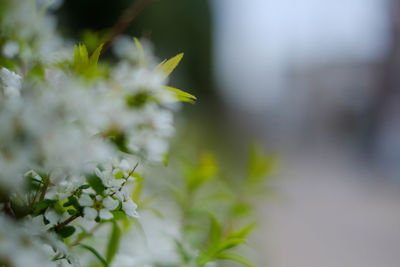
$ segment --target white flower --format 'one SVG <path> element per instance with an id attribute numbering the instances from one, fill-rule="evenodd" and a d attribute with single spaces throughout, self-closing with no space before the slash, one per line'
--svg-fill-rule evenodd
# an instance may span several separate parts
<path id="1" fill-rule="evenodd" d="M 12 41 L 8 41 L 4 44 L 3 48 L 3 52 L 2 50 L 4 56 L 8 58 L 12 58 L 19 53 L 19 46 L 16 42 Z"/>
<path id="2" fill-rule="evenodd" d="M 97 210 L 93 208 L 89 207 L 85 207 L 83 211 L 84 213 L 84 218 L 90 221 L 93 220 L 95 220 L 98 214 Z"/>
<path id="3" fill-rule="evenodd" d="M 137 204 L 132 201 L 131 199 L 127 199 L 126 201 L 122 202 L 122 209 L 128 217 L 133 217 L 138 218 L 139 216 L 139 215 L 136 210 L 137 208 Z"/>
<path id="4" fill-rule="evenodd" d="M 50 226 L 51 224 L 52 226 L 57 224 L 60 218 L 59 214 L 53 210 L 51 209 L 47 209 L 44 215 L 46 219 L 50 222 Z"/>
<path id="5" fill-rule="evenodd" d="M 100 171 L 97 167 L 95 170 L 96 175 L 101 179 L 104 186 L 108 188 L 115 189 L 119 189 L 123 183 L 125 181 L 121 179 L 115 179 L 111 166 L 107 166 L 107 167 L 104 171 Z"/>
<path id="6" fill-rule="evenodd" d="M 0 72 L 0 80 L 4 95 L 8 97 L 12 98 L 20 96 L 20 92 L 22 83 L 22 77 L 14 72 L 9 70 L 8 69 L 3 67 Z"/>
<path id="7" fill-rule="evenodd" d="M 94 200 L 87 194 L 82 194 L 78 201 L 79 204 L 84 208 L 83 213 L 84 211 L 84 218 L 88 220 L 95 220 L 99 215 L 100 219 L 108 220 L 113 218 L 113 214 L 110 211 L 114 210 L 119 206 L 119 201 L 109 196 L 105 198 L 99 195 L 96 196 Z"/>
<path id="8" fill-rule="evenodd" d="M 60 214 L 58 213 L 54 210 L 50 208 L 49 208 L 45 211 L 44 216 L 49 222 L 50 223 L 45 226 L 47 227 L 51 227 L 56 225 L 67 219 L 69 215 L 66 213 Z"/>
<path id="9" fill-rule="evenodd" d="M 86 207 L 93 206 L 94 202 L 92 198 L 88 195 L 86 194 L 82 194 L 80 198 L 78 199 L 78 203 L 82 206 Z"/>
<path id="10" fill-rule="evenodd" d="M 53 267 L 57 265 L 49 260 L 55 255 L 49 254 L 49 250 L 44 248 L 43 242 L 49 243 L 50 234 L 44 230 L 43 232 L 41 227 L 37 228 L 35 224 L 31 223 L 19 223 L 14 220 L 9 219 L 3 215 L 0 215 L 0 241 L 0 262 L 4 263 L 8 266 L 13 266 L 20 267 L 24 266 L 37 267 Z"/>
<path id="11" fill-rule="evenodd" d="M 123 175 L 123 178 L 130 180 L 128 181 L 133 181 L 134 179 L 131 174 L 128 178 L 128 175 L 132 172 L 132 167 L 126 159 L 124 159 L 119 162 L 118 161 L 113 163 L 114 168 L 113 173 L 114 175 L 121 171 Z"/>

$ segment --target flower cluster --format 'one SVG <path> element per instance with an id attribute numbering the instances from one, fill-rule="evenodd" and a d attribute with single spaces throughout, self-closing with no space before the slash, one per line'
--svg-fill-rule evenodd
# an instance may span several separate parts
<path id="1" fill-rule="evenodd" d="M 191 101 L 194 97 L 178 89 L 166 86 L 168 76 L 181 60 L 181 54 L 157 66 L 149 48 L 136 39 L 119 38 L 112 49 L 120 61 L 113 66 L 98 63 L 104 45 L 100 44 L 97 49 L 90 54 L 85 45 L 71 45 L 69 41 L 56 34 L 54 17 L 45 12 L 51 10 L 51 1 L 27 0 L 9 0 L 0 2 L 0 206 L 0 265 L 11 266 L 62 266 L 66 264 L 79 265 L 66 244 L 69 238 L 75 237 L 75 242 L 70 243 L 69 247 L 79 244 L 86 232 L 77 233 L 75 225 L 89 223 L 101 224 L 123 215 L 126 219 L 138 217 L 137 205 L 132 199 L 132 189 L 135 185 L 135 177 L 139 177 L 137 167 L 147 161 L 160 162 L 165 158 L 168 148 L 168 140 L 174 133 L 173 114 L 177 109 L 179 101 Z M 9 250 L 24 251 L 24 258 L 12 257 Z"/>

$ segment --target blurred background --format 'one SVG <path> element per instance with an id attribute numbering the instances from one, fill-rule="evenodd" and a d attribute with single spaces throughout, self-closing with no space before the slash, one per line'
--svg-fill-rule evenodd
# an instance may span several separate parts
<path id="1" fill-rule="evenodd" d="M 279 162 L 274 181 L 274 193 L 267 204 L 261 202 L 258 209 L 262 222 L 250 245 L 260 254 L 256 259 L 260 266 L 289 267 L 331 266 L 350 267 L 366 267 L 373 266 L 398 267 L 400 263 L 400 89 L 400 2 L 396 0 L 343 0 L 329 1 L 307 0 L 190 0 L 136 0 L 70 0 L 61 2 L 56 12 L 59 17 L 59 28 L 70 38 L 90 40 L 110 29 L 125 16 L 135 17 L 124 30 L 124 34 L 148 39 L 153 43 L 156 55 L 161 59 L 169 58 L 180 52 L 186 53 L 183 61 L 172 77 L 171 84 L 198 96 L 196 105 L 185 105 L 179 122 L 181 135 L 200 146 L 216 151 L 233 172 L 245 156 L 248 145 L 254 141 L 271 153 L 277 155 Z"/>

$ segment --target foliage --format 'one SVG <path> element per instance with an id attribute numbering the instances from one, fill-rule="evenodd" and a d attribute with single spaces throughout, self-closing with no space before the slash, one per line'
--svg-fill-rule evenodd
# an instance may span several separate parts
<path id="1" fill-rule="evenodd" d="M 148 187 L 144 175 L 151 163 L 169 165 L 168 154 L 169 139 L 174 135 L 174 113 L 179 107 L 179 102 L 195 103 L 196 97 L 179 89 L 167 85 L 168 77 L 180 63 L 183 53 L 157 64 L 149 46 L 135 38 L 120 38 L 111 49 L 119 60 L 115 63 L 102 61 L 103 46 L 91 42 L 91 50 L 84 44 L 72 45 L 55 31 L 54 19 L 50 13 L 51 2 L 31 0 L 9 0 L 0 2 L 0 210 L 0 241 L 0 259 L 0 266 L 143 266 L 139 256 L 124 250 L 139 239 L 131 233 L 146 234 L 145 227 L 157 222 L 164 226 L 166 216 L 155 204 L 157 199 L 175 196 L 175 206 L 182 220 L 173 224 L 179 226 L 180 235 L 169 239 L 180 258 L 164 258 L 161 263 L 148 259 L 146 264 L 180 266 L 203 266 L 207 263 L 230 260 L 249 266 L 255 265 L 233 250 L 244 243 L 255 224 L 241 224 L 242 213 L 237 212 L 238 207 L 251 207 L 248 195 L 254 194 L 249 184 L 259 187 L 270 170 L 268 160 L 256 153 L 251 154 L 248 174 L 239 191 L 224 178 L 213 153 L 205 153 L 196 161 L 182 160 L 182 172 L 181 187 L 168 179 L 158 179 L 158 183 L 171 191 L 158 194 Z M 146 214 L 146 210 L 157 216 L 147 224 L 138 214 Z M 145 247 L 144 241 L 138 247 Z"/>

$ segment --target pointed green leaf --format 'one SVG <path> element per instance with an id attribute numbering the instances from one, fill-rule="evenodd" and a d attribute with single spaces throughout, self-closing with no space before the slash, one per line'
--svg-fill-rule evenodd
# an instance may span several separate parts
<path id="1" fill-rule="evenodd" d="M 84 244 L 80 244 L 80 248 L 81 247 L 89 251 L 102 263 L 104 267 L 108 267 L 109 265 L 106 261 L 100 254 L 97 250 L 90 246 Z"/>
<path id="2" fill-rule="evenodd" d="M 75 232 L 75 228 L 72 226 L 66 226 L 56 230 L 57 234 L 59 234 L 62 238 L 66 238 L 70 236 Z"/>
<path id="3" fill-rule="evenodd" d="M 192 101 L 198 99 L 193 95 L 176 88 L 168 86 L 164 86 L 164 88 L 174 93 L 178 101 L 185 102 L 194 103 L 194 101 Z"/>
<path id="4" fill-rule="evenodd" d="M 241 238 L 230 238 L 220 243 L 218 247 L 218 251 L 222 251 L 221 252 L 237 246 L 245 242 L 245 240 Z"/>
<path id="5" fill-rule="evenodd" d="M 80 56 L 79 52 L 78 47 L 77 45 L 74 45 L 74 63 L 73 61 L 74 66 L 78 66 L 80 63 Z"/>
<path id="6" fill-rule="evenodd" d="M 136 45 L 139 56 L 139 62 L 140 66 L 144 66 L 145 64 L 145 58 L 144 51 L 143 47 L 140 42 L 136 37 L 132 38 L 134 39 L 135 45 Z"/>
<path id="7" fill-rule="evenodd" d="M 102 50 L 104 44 L 100 44 L 95 50 L 90 57 L 89 61 L 89 65 L 93 66 L 97 66 L 98 60 Z"/>
<path id="8" fill-rule="evenodd" d="M 228 260 L 236 262 L 248 267 L 257 267 L 257 265 L 256 265 L 247 259 L 242 256 L 235 253 L 221 253 L 217 255 L 217 258 L 221 260 Z"/>
<path id="9" fill-rule="evenodd" d="M 167 167 L 169 162 L 168 152 L 167 154 L 166 152 L 163 156 L 163 163 L 165 167 Z"/>
<path id="10" fill-rule="evenodd" d="M 182 52 L 174 57 L 168 60 L 164 61 L 158 65 L 156 69 L 161 71 L 164 75 L 163 77 L 164 79 L 168 77 L 177 66 L 181 60 L 184 54 Z"/>
<path id="11" fill-rule="evenodd" d="M 121 235 L 121 231 L 119 228 L 118 224 L 114 221 L 112 221 L 113 226 L 112 229 L 107 248 L 106 259 L 107 263 L 110 264 L 112 260 L 118 251 L 119 246 L 119 242 Z"/>
<path id="12" fill-rule="evenodd" d="M 231 233 L 228 238 L 245 238 L 254 228 L 256 224 L 254 223 L 252 223 L 236 231 Z"/>
<path id="13" fill-rule="evenodd" d="M 222 235 L 222 230 L 221 226 L 217 220 L 214 216 L 211 216 L 210 236 L 210 248 L 211 246 L 215 246 L 220 242 Z"/>
<path id="14" fill-rule="evenodd" d="M 89 62 L 88 52 L 86 46 L 83 44 L 79 44 L 79 49 L 81 64 L 85 66 L 87 66 Z"/>
<path id="15" fill-rule="evenodd" d="M 101 194 L 102 194 L 105 189 L 105 186 L 103 184 L 101 179 L 95 175 L 88 175 L 87 177 L 87 181 L 91 187 L 95 190 L 96 193 Z"/>

